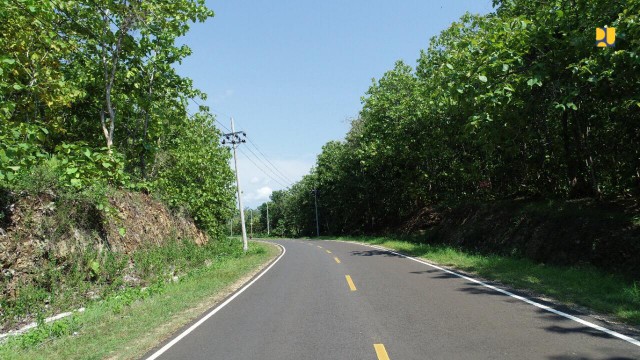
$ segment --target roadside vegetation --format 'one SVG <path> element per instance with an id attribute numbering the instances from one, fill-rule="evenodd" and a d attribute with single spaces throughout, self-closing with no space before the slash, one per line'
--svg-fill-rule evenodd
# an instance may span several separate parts
<path id="1" fill-rule="evenodd" d="M 187 212 L 200 228 L 213 235 L 220 235 L 221 228 L 233 209 L 232 175 L 228 162 L 231 154 L 216 141 L 222 133 L 214 126 L 215 117 L 203 106 L 194 115 L 188 112 L 189 101 L 207 96 L 192 86 L 192 80 L 179 75 L 174 68 L 192 52 L 187 46 L 176 44 L 176 40 L 187 33 L 192 22 L 204 22 L 215 14 L 200 0 L 183 0 L 170 3 L 154 2 L 103 1 L 99 2 L 70 1 L 2 0 L 0 4 L 0 93 L 0 187 L 16 192 L 25 191 L 22 179 L 33 177 L 36 167 L 45 167 L 54 172 L 62 186 L 77 192 L 108 186 L 153 194 L 169 206 Z M 2 216 L 9 217 L 4 208 Z"/>
<path id="2" fill-rule="evenodd" d="M 159 280 L 144 288 L 131 288 L 110 294 L 103 299 L 88 304 L 85 311 L 50 324 L 44 324 L 22 336 L 11 338 L 0 346 L 0 359 L 74 359 L 139 358 L 179 328 L 187 324 L 224 297 L 232 290 L 228 287 L 251 273 L 277 255 L 278 250 L 275 246 L 259 243 L 251 243 L 249 250 L 245 255 L 237 244 L 222 242 L 214 246 L 199 248 L 180 258 L 196 260 L 193 258 L 212 259 L 184 269 L 184 274 L 176 280 L 163 281 Z M 159 266 L 165 257 L 157 252 L 140 255 Z"/>
<path id="3" fill-rule="evenodd" d="M 605 202 L 620 199 L 638 199 L 640 192 L 640 113 L 638 73 L 640 69 L 637 59 L 640 53 L 640 1 L 635 0 L 615 3 L 604 1 L 495 1 L 496 11 L 487 15 L 466 15 L 430 41 L 429 47 L 421 51 L 414 66 L 400 62 L 372 84 L 362 99 L 362 108 L 343 141 L 331 141 L 325 145 L 311 173 L 286 191 L 273 192 L 270 203 L 271 229 L 289 235 L 311 235 L 315 233 L 315 215 L 313 189 L 317 189 L 321 232 L 327 234 L 362 234 L 394 231 L 426 208 L 453 207 L 471 202 L 521 199 L 558 201 L 589 198 Z M 594 47 L 595 27 L 616 27 L 617 39 L 614 49 Z"/>
<path id="4" fill-rule="evenodd" d="M 254 252 L 242 258 L 240 243 L 225 240 L 223 233 L 234 208 L 233 177 L 229 166 L 230 152 L 216 141 L 222 133 L 214 126 L 215 116 L 203 106 L 190 113 L 189 104 L 207 96 L 176 72 L 176 66 L 192 52 L 187 46 L 175 43 L 196 22 L 204 22 L 215 14 L 200 0 L 158 1 L 118 1 L 0 0 L 0 187 L 0 330 L 5 332 L 36 320 L 39 328 L 2 346 L 0 358 L 16 356 L 14 349 L 27 349 L 24 358 L 102 357 L 117 345 L 105 341 L 103 351 L 98 344 L 110 330 L 100 324 L 110 324 L 128 335 L 130 330 L 113 325 L 123 314 L 152 305 L 168 293 L 181 303 L 174 314 L 197 302 L 197 296 L 207 296 L 267 260 L 264 246 L 254 245 Z M 88 312 L 48 325 L 42 322 L 47 317 L 86 306 Z M 159 326 L 173 315 L 163 315 L 155 322 L 139 322 L 138 335 L 143 333 L 143 325 Z M 184 279 L 193 295 L 174 294 Z M 209 279 L 199 293 L 195 284 L 205 276 Z M 93 350 L 80 350 L 94 340 Z M 58 347 L 48 357 L 49 346 Z M 69 335 L 77 331 L 80 341 Z M 51 340 L 59 335 L 68 340 Z M 132 319 L 144 319 L 139 313 Z M 77 345 L 66 348 L 69 341 Z"/>

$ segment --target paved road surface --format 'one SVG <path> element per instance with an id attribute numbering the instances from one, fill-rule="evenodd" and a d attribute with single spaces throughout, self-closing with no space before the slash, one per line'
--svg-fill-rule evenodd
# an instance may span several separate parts
<path id="1" fill-rule="evenodd" d="M 349 360 L 452 359 L 581 359 L 640 359 L 640 347 L 602 332 L 461 278 L 406 258 L 366 246 L 334 241 L 283 240 L 276 242 L 287 248 L 284 257 L 244 292 L 161 355 L 158 359 L 212 359 L 237 360 L 260 359 L 266 360 L 339 359 Z M 596 320 L 582 317 L 588 321 L 602 325 Z M 151 356 L 160 346 L 145 356 Z"/>

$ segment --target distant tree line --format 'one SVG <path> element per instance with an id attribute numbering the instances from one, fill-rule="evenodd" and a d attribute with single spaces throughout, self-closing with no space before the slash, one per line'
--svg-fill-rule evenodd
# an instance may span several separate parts
<path id="1" fill-rule="evenodd" d="M 333 141 L 325 144 L 312 172 L 288 190 L 273 193 L 270 205 L 271 222 L 288 235 L 311 235 L 315 233 L 315 224 L 312 189 L 318 189 L 321 232 L 334 234 L 375 232 L 397 226 L 425 207 L 469 201 L 522 198 L 546 199 L 638 197 L 640 187 L 640 1 L 568 0 L 537 1 L 505 0 L 494 2 L 495 12 L 483 16 L 467 14 L 431 40 L 429 47 L 422 51 L 415 67 L 399 62 L 379 80 L 373 82 L 362 101 L 363 105 L 344 141 Z M 616 47 L 600 48 L 595 46 L 596 27 L 616 27 Z"/>

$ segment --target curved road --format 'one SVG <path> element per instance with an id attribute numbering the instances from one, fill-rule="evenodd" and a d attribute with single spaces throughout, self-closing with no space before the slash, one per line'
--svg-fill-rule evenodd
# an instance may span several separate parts
<path id="1" fill-rule="evenodd" d="M 325 359 L 366 360 L 433 359 L 611 359 L 640 359 L 640 346 L 532 305 L 464 278 L 389 252 L 362 245 L 333 241 L 283 240 L 275 242 L 287 248 L 284 256 L 258 280 L 208 319 L 161 354 L 157 351 L 167 342 L 147 354 L 144 358 L 175 359 L 278 360 Z M 607 327 L 593 319 L 582 317 L 585 321 Z"/>

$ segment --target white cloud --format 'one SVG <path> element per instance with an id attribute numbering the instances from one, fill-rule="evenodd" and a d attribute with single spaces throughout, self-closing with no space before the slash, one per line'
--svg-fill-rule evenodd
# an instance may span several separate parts
<path id="1" fill-rule="evenodd" d="M 233 89 L 227 89 L 221 94 L 214 95 L 212 98 L 212 102 L 216 104 L 219 104 L 232 97 L 235 93 Z"/>
<path id="2" fill-rule="evenodd" d="M 304 175 L 308 174 L 315 161 L 303 159 L 270 159 L 273 164 L 289 181 L 282 179 L 276 171 L 272 171 L 270 164 L 256 160 L 254 156 L 247 152 L 242 153 L 238 151 L 238 162 L 240 181 L 243 193 L 243 206 L 253 208 L 267 201 L 272 192 L 276 190 L 281 190 L 295 182 L 299 181 Z M 250 161 L 244 154 L 251 156 Z M 262 172 L 258 167 L 263 168 Z"/>
<path id="3" fill-rule="evenodd" d="M 260 188 L 256 191 L 257 197 L 256 195 L 256 200 L 264 200 L 268 199 L 273 191 L 270 187 L 266 186 L 261 188 Z"/>

